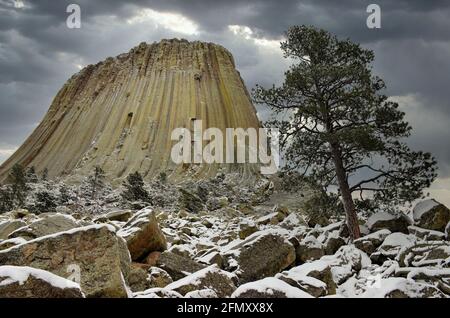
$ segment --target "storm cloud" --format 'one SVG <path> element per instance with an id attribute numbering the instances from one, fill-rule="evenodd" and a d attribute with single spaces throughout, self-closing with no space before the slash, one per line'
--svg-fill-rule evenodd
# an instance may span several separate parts
<path id="1" fill-rule="evenodd" d="M 367 29 L 367 7 L 372 1 L 350 0 L 346 1 L 304 0 L 267 1 L 259 0 L 240 1 L 234 0 L 219 1 L 197 0 L 134 0 L 130 1 L 108 0 L 57 0 L 0 0 L 0 162 L 8 157 L 26 138 L 44 115 L 56 93 L 70 76 L 89 64 L 126 52 L 143 41 L 151 42 L 174 37 L 215 42 L 223 45 L 233 53 L 239 70 L 249 89 L 257 83 L 265 85 L 280 82 L 289 63 L 283 57 L 278 45 L 289 25 L 306 24 L 324 28 L 343 38 L 349 38 L 375 51 L 374 72 L 385 80 L 388 86 L 388 93 L 400 103 L 414 129 L 410 142 L 413 148 L 433 152 L 439 163 L 439 191 L 449 194 L 450 166 L 449 130 L 450 114 L 450 28 L 450 2 L 413 0 L 377 1 L 382 13 L 381 29 Z M 74 2 L 81 6 L 82 29 L 68 29 L 66 7 Z"/>

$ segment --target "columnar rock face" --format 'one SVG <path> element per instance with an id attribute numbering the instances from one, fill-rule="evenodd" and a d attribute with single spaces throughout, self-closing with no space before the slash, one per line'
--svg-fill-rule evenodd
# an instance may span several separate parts
<path id="1" fill-rule="evenodd" d="M 173 180 L 191 170 L 188 164 L 177 165 L 171 161 L 170 154 L 173 144 L 170 137 L 173 128 L 184 127 L 192 130 L 194 120 L 203 120 L 203 128 L 216 127 L 225 132 L 225 128 L 258 128 L 260 124 L 244 84 L 235 66 L 232 55 L 224 48 L 216 44 L 181 40 L 165 40 L 152 44 L 142 43 L 129 52 L 85 68 L 71 78 L 58 93 L 44 119 L 22 146 L 0 168 L 0 181 L 5 179 L 8 172 L 15 163 L 35 167 L 38 172 L 47 168 L 50 177 L 63 176 L 82 176 L 91 173 L 95 166 L 101 166 L 110 180 L 121 180 L 131 172 L 139 171 L 149 180 L 163 170 Z M 220 166 L 216 164 L 201 166 L 194 170 L 194 175 L 201 177 L 214 174 Z M 238 170 L 244 175 L 252 174 L 256 169 L 253 165 L 225 166 L 229 170 Z"/>

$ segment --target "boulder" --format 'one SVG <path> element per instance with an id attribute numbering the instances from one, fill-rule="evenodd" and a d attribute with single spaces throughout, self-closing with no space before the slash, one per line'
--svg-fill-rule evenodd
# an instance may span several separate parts
<path id="1" fill-rule="evenodd" d="M 187 294 L 184 295 L 184 298 L 202 298 L 200 299 L 209 298 L 218 298 L 218 296 L 216 292 L 214 290 L 206 288 L 206 289 L 195 290 L 187 293 Z"/>
<path id="2" fill-rule="evenodd" d="M 446 234 L 442 232 L 431 230 L 426 229 L 415 226 L 409 226 L 408 229 L 410 234 L 412 234 L 421 239 L 428 241 L 432 241 L 445 240 L 446 236 Z"/>
<path id="3" fill-rule="evenodd" d="M 46 271 L 29 267 L 13 266 L 0 266 L 0 298 L 83 298 L 84 296 L 80 288 L 79 284 Z"/>
<path id="4" fill-rule="evenodd" d="M 25 239 L 21 238 L 13 238 L 11 239 L 0 241 L 0 250 L 4 250 L 17 245 L 22 244 L 27 242 Z"/>
<path id="5" fill-rule="evenodd" d="M 346 244 L 346 240 L 342 237 L 340 236 L 339 231 L 340 230 L 336 230 L 326 234 L 323 238 L 319 236 L 318 240 L 321 241 L 325 255 L 331 255 L 335 253 L 340 247 Z"/>
<path id="6" fill-rule="evenodd" d="M 15 231 L 9 235 L 9 238 L 14 238 L 21 237 L 27 240 L 31 240 L 40 237 L 52 234 L 69 230 L 79 227 L 78 223 L 73 217 L 69 215 L 57 214 L 49 215 L 40 218 L 30 224 Z"/>
<path id="7" fill-rule="evenodd" d="M 259 225 L 265 225 L 269 224 L 273 225 L 278 224 L 278 223 L 283 221 L 286 215 L 281 212 L 277 211 L 274 212 L 270 213 L 257 219 L 256 222 Z"/>
<path id="8" fill-rule="evenodd" d="M 276 275 L 275 277 L 282 280 L 291 285 L 307 292 L 316 297 L 335 294 L 336 292 L 336 284 L 333 277 L 330 264 L 324 261 L 316 260 L 293 268 L 288 271 L 285 271 Z"/>
<path id="9" fill-rule="evenodd" d="M 387 259 L 395 260 L 399 254 L 399 252 L 410 247 L 415 245 L 416 241 L 416 237 L 413 235 L 408 235 L 401 233 L 393 233 L 388 235 L 383 242 L 374 253 L 371 254 L 370 257 L 372 261 L 378 264 L 383 264 Z"/>
<path id="10" fill-rule="evenodd" d="M 209 252 L 197 259 L 199 263 L 210 265 L 216 264 L 219 268 L 223 268 L 224 264 L 223 258 L 221 254 L 217 251 L 213 251 Z"/>
<path id="11" fill-rule="evenodd" d="M 312 298 L 313 296 L 299 289 L 294 287 L 279 279 L 272 277 L 267 277 L 267 278 L 242 285 L 230 296 L 233 298 Z"/>
<path id="12" fill-rule="evenodd" d="M 320 260 L 326 262 L 330 265 L 333 278 L 336 284 L 340 284 L 356 273 L 372 265 L 372 263 L 368 255 L 354 246 L 355 245 L 345 245 L 340 248 L 334 255 L 325 256 Z"/>
<path id="13" fill-rule="evenodd" d="M 181 244 L 177 245 L 173 245 L 170 249 L 167 250 L 175 254 L 186 257 L 187 258 L 191 258 L 194 256 L 192 250 L 193 249 L 186 244 Z"/>
<path id="14" fill-rule="evenodd" d="M 87 297 L 128 297 L 124 278 L 128 277 L 130 265 L 130 258 L 124 240 L 116 235 L 112 227 L 105 225 L 92 225 L 38 238 L 2 251 L 0 251 L 0 265 L 28 266 L 49 271 L 58 276 L 66 277 L 72 274 L 79 275 L 81 288 Z"/>
<path id="15" fill-rule="evenodd" d="M 152 287 L 150 284 L 148 277 L 148 273 L 140 264 L 132 263 L 128 277 L 128 285 L 132 292 L 137 292 L 144 291 Z"/>
<path id="16" fill-rule="evenodd" d="M 94 219 L 95 222 L 100 223 L 105 223 L 109 221 L 127 222 L 130 218 L 132 215 L 132 210 L 113 210 Z"/>
<path id="17" fill-rule="evenodd" d="M 25 217 L 31 215 L 29 214 L 33 214 L 28 211 L 29 210 L 23 209 L 18 209 L 11 211 L 11 215 L 16 219 L 21 219 Z"/>
<path id="18" fill-rule="evenodd" d="M 279 224 L 280 227 L 290 230 L 294 230 L 294 229 L 299 227 L 300 226 L 305 226 L 306 224 L 306 222 L 302 219 L 295 213 L 291 213 L 281 222 Z"/>
<path id="19" fill-rule="evenodd" d="M 386 237 L 391 234 L 391 230 L 383 229 L 362 237 L 353 241 L 354 245 L 359 249 L 370 255 L 371 254 L 381 245 Z"/>
<path id="20" fill-rule="evenodd" d="M 133 261 L 137 261 L 146 257 L 150 252 L 157 251 L 164 251 L 167 247 L 167 243 L 164 235 L 160 229 L 156 217 L 155 213 L 151 208 L 146 208 L 136 213 L 118 232 L 118 234 L 125 239 Z"/>
<path id="21" fill-rule="evenodd" d="M 427 267 L 421 268 L 403 267 L 397 269 L 395 273 L 397 277 L 401 276 L 414 281 L 417 282 L 435 286 L 441 291 L 448 296 L 450 296 L 450 268 L 433 268 Z"/>
<path id="22" fill-rule="evenodd" d="M 380 279 L 379 284 L 380 288 L 368 288 L 365 292 L 358 296 L 364 298 L 445 298 L 445 296 L 440 290 L 435 287 L 431 285 L 420 283 L 407 279 L 399 277 L 390 277 L 388 278 Z"/>
<path id="23" fill-rule="evenodd" d="M 9 221 L 4 221 L 0 222 L 0 240 L 4 240 L 7 239 L 9 235 L 18 229 L 26 226 L 27 225 L 24 221 L 20 220 L 7 220 Z"/>
<path id="24" fill-rule="evenodd" d="M 147 290 L 146 291 L 134 293 L 133 296 L 135 298 L 182 298 L 183 296 L 177 292 L 172 290 L 168 290 L 164 288 L 151 288 Z"/>
<path id="25" fill-rule="evenodd" d="M 240 283 L 244 283 L 275 275 L 295 262 L 295 250 L 292 244 L 281 235 L 267 231 L 261 231 L 253 234 L 243 241 L 237 244 L 233 243 L 229 246 L 225 248 L 223 254 L 226 270 L 233 271 L 239 277 Z"/>
<path id="26" fill-rule="evenodd" d="M 258 228 L 255 223 L 251 222 L 242 222 L 239 226 L 239 238 L 243 240 L 247 238 L 249 236 L 258 231 Z"/>
<path id="27" fill-rule="evenodd" d="M 302 275 L 301 273 L 297 273 L 293 271 L 283 272 L 284 273 L 277 274 L 276 278 L 277 278 L 287 283 L 292 286 L 300 289 L 315 297 L 327 296 L 328 292 L 327 284 L 320 280 L 310 276 Z"/>
<path id="28" fill-rule="evenodd" d="M 179 206 L 184 209 L 185 209 L 190 212 L 194 213 L 198 213 L 203 210 L 205 209 L 205 202 L 195 193 L 189 190 L 183 188 L 179 188 L 180 195 L 179 200 Z"/>
<path id="29" fill-rule="evenodd" d="M 314 236 L 307 236 L 299 242 L 299 244 L 296 248 L 296 257 L 297 263 L 306 263 L 304 262 L 320 259 L 325 253 L 323 246 Z"/>
<path id="30" fill-rule="evenodd" d="M 368 218 L 367 225 L 371 232 L 375 232 L 382 229 L 387 229 L 393 232 L 400 232 L 408 234 L 408 226 L 412 224 L 412 221 L 407 216 L 402 213 L 396 213 L 396 214 L 385 212 L 380 212 L 375 214 Z"/>
<path id="31" fill-rule="evenodd" d="M 190 259 L 183 256 L 178 255 L 171 252 L 165 251 L 159 255 L 156 261 L 155 266 L 160 268 L 166 271 L 171 277 L 175 281 L 183 278 L 206 267 L 205 265 L 202 265 Z"/>
<path id="32" fill-rule="evenodd" d="M 440 203 L 433 199 L 429 199 L 421 202 L 416 205 L 413 210 L 413 216 L 415 225 L 426 229 L 444 232 L 447 225 L 450 221 L 450 210 L 444 205 Z"/>
<path id="33" fill-rule="evenodd" d="M 411 266 L 416 267 L 431 266 L 442 267 L 449 263 L 450 255 L 450 243 L 447 241 L 435 241 L 429 242 L 419 243 L 415 244 L 400 251 L 398 258 L 399 262 L 403 266 Z"/>
<path id="34" fill-rule="evenodd" d="M 173 290 L 183 295 L 196 290 L 207 289 L 213 290 L 219 298 L 229 297 L 235 290 L 236 288 L 237 277 L 233 274 L 222 270 L 216 265 L 212 265 L 194 273 L 170 284 L 165 287 L 166 290 Z"/>
<path id="35" fill-rule="evenodd" d="M 149 272 L 150 288 L 163 288 L 172 283 L 174 281 L 173 280 L 168 273 L 164 270 L 160 268 L 156 267 L 151 267 L 148 272 Z"/>

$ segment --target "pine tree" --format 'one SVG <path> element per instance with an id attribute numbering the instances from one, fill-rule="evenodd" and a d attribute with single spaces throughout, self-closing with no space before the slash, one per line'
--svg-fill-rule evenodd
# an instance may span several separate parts
<path id="1" fill-rule="evenodd" d="M 60 192 L 59 200 L 60 204 L 65 205 L 63 204 L 67 204 L 70 200 L 70 195 L 68 187 L 64 184 L 62 184 L 59 188 L 59 194 Z"/>
<path id="2" fill-rule="evenodd" d="M 355 239 L 360 236 L 355 203 L 373 200 L 380 206 L 392 206 L 402 205 L 422 196 L 423 189 L 429 187 L 436 176 L 436 162 L 429 153 L 411 151 L 403 140 L 411 134 L 411 127 L 404 120 L 404 113 L 400 111 L 398 105 L 381 92 L 386 88 L 382 79 L 372 75 L 373 52 L 349 40 L 340 40 L 326 31 L 304 26 L 296 26 L 289 29 L 286 35 L 287 40 L 281 44 L 285 57 L 293 59 L 294 63 L 285 74 L 285 80 L 282 86 L 266 89 L 258 85 L 253 92 L 255 102 L 267 105 L 273 109 L 276 115 L 284 115 L 286 119 L 276 118 L 266 124 L 279 129 L 282 137 L 281 143 L 287 163 L 287 170 L 301 169 L 303 174 L 310 176 L 325 189 L 337 187 L 342 201 L 351 238 Z M 361 198 L 358 200 L 353 199 L 356 194 Z"/>
<path id="3" fill-rule="evenodd" d="M 134 173 L 130 174 L 124 182 L 123 185 L 125 188 L 121 195 L 124 200 L 130 202 L 138 201 L 150 203 L 150 196 L 148 192 L 144 187 L 144 183 L 142 175 L 137 171 Z"/>
<path id="4" fill-rule="evenodd" d="M 26 181 L 29 183 L 37 183 L 39 181 L 36 173 L 35 168 L 33 165 L 32 167 L 28 168 L 26 172 Z"/>
<path id="5" fill-rule="evenodd" d="M 29 189 L 26 183 L 27 181 L 24 169 L 20 164 L 15 164 L 9 174 L 9 180 L 11 181 L 11 185 L 12 193 L 14 201 L 14 205 L 18 207 L 23 207 L 25 203 L 26 198 L 28 194 Z"/>
<path id="6" fill-rule="evenodd" d="M 100 167 L 96 166 L 94 170 L 94 174 L 93 175 L 89 177 L 88 182 L 90 186 L 91 196 L 91 200 L 95 200 L 97 196 L 97 193 L 104 187 L 105 183 L 105 176 L 104 172 Z"/>
<path id="7" fill-rule="evenodd" d="M 42 177 L 40 178 L 44 181 L 47 181 L 48 179 L 48 170 L 49 169 L 45 168 L 42 173 Z"/>
<path id="8" fill-rule="evenodd" d="M 12 187 L 9 185 L 5 185 L 7 186 L 0 187 L 0 213 L 9 211 L 13 209 L 14 207 L 14 197 Z"/>
<path id="9" fill-rule="evenodd" d="M 167 176 L 166 172 L 161 172 L 159 175 L 159 182 L 163 184 L 165 184 L 167 181 Z"/>
<path id="10" fill-rule="evenodd" d="M 35 206 L 34 208 L 35 212 L 39 213 L 48 212 L 54 212 L 56 207 L 57 207 L 57 199 L 55 195 L 51 191 L 47 190 L 42 190 L 35 193 Z"/>

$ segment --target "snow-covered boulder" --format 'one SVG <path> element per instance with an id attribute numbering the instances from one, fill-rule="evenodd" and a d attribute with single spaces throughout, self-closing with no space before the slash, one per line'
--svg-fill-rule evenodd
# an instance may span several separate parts
<path id="1" fill-rule="evenodd" d="M 393 232 L 400 232 L 408 234 L 408 226 L 412 224 L 412 222 L 409 217 L 402 213 L 398 213 L 378 212 L 368 218 L 367 225 L 371 232 L 375 232 L 382 229 L 387 229 Z"/>
<path id="2" fill-rule="evenodd" d="M 356 278 L 349 279 L 344 285 L 340 287 L 339 292 L 346 297 L 371 298 L 442 298 L 446 296 L 438 289 L 432 285 L 421 283 L 419 283 L 409 279 L 398 277 L 379 278 L 374 277 L 374 281 L 369 283 L 359 284 Z"/>
<path id="3" fill-rule="evenodd" d="M 205 209 L 205 201 L 198 195 L 193 191 L 190 190 L 192 189 L 188 189 L 181 187 L 180 186 L 179 191 L 180 195 L 178 201 L 179 201 L 179 205 L 180 207 L 185 209 L 190 212 L 194 213 L 198 213 L 203 210 Z"/>
<path id="4" fill-rule="evenodd" d="M 332 284 L 331 292 L 333 292 L 335 288 L 334 282 L 332 279 L 331 268 L 324 262 L 317 262 L 308 263 L 301 266 L 295 267 L 288 271 L 284 271 L 274 277 L 278 278 L 292 286 L 300 289 L 315 297 L 327 296 L 329 292 L 329 286 L 324 281 Z M 311 268 L 309 264 L 314 264 L 314 269 Z M 314 276 L 322 278 L 322 280 L 314 277 Z"/>
<path id="5" fill-rule="evenodd" d="M 24 221 L 20 220 L 6 220 L 0 222 L 0 240 L 4 240 L 7 239 L 10 234 L 18 229 L 26 226 L 27 225 Z"/>
<path id="6" fill-rule="evenodd" d="M 400 276 L 418 282 L 435 286 L 441 290 L 445 294 L 450 298 L 450 268 L 437 268 L 423 267 L 419 268 L 413 267 L 403 267 L 396 270 L 396 276 Z"/>
<path id="7" fill-rule="evenodd" d="M 172 283 L 165 287 L 166 290 L 172 290 L 184 295 L 195 290 L 210 289 L 214 291 L 218 297 L 222 298 L 224 297 L 228 297 L 235 291 L 238 278 L 233 274 L 222 270 L 216 265 L 212 265 Z"/>
<path id="8" fill-rule="evenodd" d="M 433 241 L 431 242 L 418 243 L 412 246 L 406 248 L 400 251 L 398 258 L 399 262 L 402 266 L 415 266 L 413 267 L 431 266 L 442 267 L 450 265 L 450 242 L 446 241 Z"/>
<path id="9" fill-rule="evenodd" d="M 296 248 L 296 258 L 297 262 L 301 262 L 303 263 L 309 261 L 320 259 L 325 253 L 323 244 L 316 238 L 314 236 L 310 235 L 301 240 Z"/>
<path id="10" fill-rule="evenodd" d="M 125 280 L 128 276 L 130 264 L 130 257 L 124 240 L 115 234 L 114 228 L 106 225 L 93 225 L 86 227 L 78 228 L 38 238 L 5 250 L 0 251 L 0 264 L 31 267 L 49 271 L 58 276 L 67 277 L 71 275 L 79 275 L 81 288 L 87 297 L 128 297 Z"/>
<path id="11" fill-rule="evenodd" d="M 128 283 L 128 287 L 130 288 L 132 292 L 138 292 L 146 290 L 152 287 L 150 284 L 149 274 L 147 270 L 149 266 L 144 265 L 146 264 L 132 263 L 131 266 L 130 271 L 127 278 Z"/>
<path id="12" fill-rule="evenodd" d="M 23 209 L 17 209 L 10 212 L 11 216 L 16 219 L 21 219 L 31 215 L 33 214 L 28 211 L 29 210 Z"/>
<path id="13" fill-rule="evenodd" d="M 444 232 L 446 227 L 450 220 L 450 210 L 444 205 L 440 203 L 433 199 L 429 199 L 421 202 L 416 205 L 413 210 L 413 216 L 415 224 L 418 226 L 426 229 L 439 231 Z"/>
<path id="14" fill-rule="evenodd" d="M 206 289 L 195 290 L 187 293 L 187 294 L 184 295 L 185 298 L 217 298 L 219 297 L 215 291 L 211 289 L 206 288 Z"/>
<path id="15" fill-rule="evenodd" d="M 206 253 L 197 259 L 198 262 L 203 264 L 210 265 L 216 264 L 219 268 L 223 268 L 223 258 L 221 254 L 217 251 L 213 249 L 212 251 Z"/>
<path id="16" fill-rule="evenodd" d="M 132 215 L 132 210 L 125 210 L 117 209 L 108 212 L 99 216 L 94 219 L 94 222 L 101 223 L 105 223 L 109 221 L 127 222 L 130 218 Z"/>
<path id="17" fill-rule="evenodd" d="M 136 261 L 145 258 L 150 252 L 157 251 L 164 251 L 167 247 L 166 239 L 160 228 L 154 211 L 148 207 L 136 213 L 117 233 L 125 239 L 131 256 L 132 260 Z"/>
<path id="18" fill-rule="evenodd" d="M 160 268 L 156 267 L 152 267 L 148 270 L 149 276 L 148 276 L 150 287 L 153 288 L 163 288 L 172 283 L 174 281 L 173 280 L 168 273 L 164 270 Z"/>
<path id="19" fill-rule="evenodd" d="M 355 246 L 366 253 L 370 255 L 371 254 L 381 245 L 386 237 L 392 233 L 387 229 L 383 229 L 362 237 L 358 239 L 353 242 Z"/>
<path id="20" fill-rule="evenodd" d="M 336 286 L 332 278 L 331 268 L 327 262 L 319 261 L 314 261 L 293 268 L 276 275 L 275 277 L 287 283 L 292 286 L 300 289 L 316 297 L 324 296 L 335 293 Z"/>
<path id="21" fill-rule="evenodd" d="M 267 278 L 242 285 L 232 294 L 231 298 L 312 298 L 313 296 L 299 289 L 294 287 L 279 279 L 272 277 L 267 277 Z"/>
<path id="22" fill-rule="evenodd" d="M 165 251 L 159 255 L 155 262 L 154 266 L 161 268 L 167 272 L 171 277 L 175 281 L 183 278 L 206 267 L 206 266 L 194 261 L 189 258 L 167 251 Z"/>
<path id="23" fill-rule="evenodd" d="M 0 251 L 3 250 L 7 249 L 14 246 L 28 242 L 24 239 L 19 237 L 20 238 L 14 238 L 0 241 Z"/>
<path id="24" fill-rule="evenodd" d="M 239 238 L 243 240 L 246 239 L 246 238 L 259 230 L 257 226 L 254 222 L 246 220 L 246 221 L 241 222 L 239 226 Z"/>
<path id="25" fill-rule="evenodd" d="M 383 242 L 378 248 L 375 252 L 370 255 L 371 260 L 376 263 L 381 264 L 389 259 L 396 259 L 399 255 L 401 251 L 405 250 L 410 247 L 415 245 L 417 238 L 413 235 L 408 235 L 401 233 L 396 232 L 391 234 L 387 236 Z"/>
<path id="26" fill-rule="evenodd" d="M 9 238 L 16 238 L 21 237 L 27 240 L 31 240 L 40 237 L 52 234 L 69 230 L 79 227 L 77 222 L 72 216 L 56 213 L 58 214 L 50 214 L 42 216 L 38 219 L 29 224 L 29 225 L 16 230 L 9 235 Z"/>
<path id="27" fill-rule="evenodd" d="M 149 289 L 141 292 L 133 293 L 133 298 L 182 298 L 183 296 L 177 292 L 172 290 L 168 290 L 164 288 L 151 288 Z"/>
<path id="28" fill-rule="evenodd" d="M 0 266 L 0 298 L 83 298 L 84 296 L 80 288 L 79 284 L 46 271 L 29 267 L 13 266 Z"/>
<path id="29" fill-rule="evenodd" d="M 446 236 L 446 234 L 442 232 L 433 230 L 430 230 L 415 226 L 409 226 L 408 229 L 410 234 L 412 234 L 421 239 L 428 241 L 430 241 L 445 240 Z"/>
<path id="30" fill-rule="evenodd" d="M 322 244 L 325 255 L 332 255 L 342 246 L 346 244 L 347 240 L 340 235 L 340 229 L 325 233 L 319 236 L 318 239 Z"/>
<path id="31" fill-rule="evenodd" d="M 278 233 L 269 231 L 260 231 L 253 234 L 243 241 L 237 243 L 232 243 L 224 248 L 222 252 L 225 264 L 225 269 L 233 272 L 239 277 L 240 283 L 244 283 L 275 275 L 295 262 L 295 250 L 293 246 L 285 237 Z"/>

